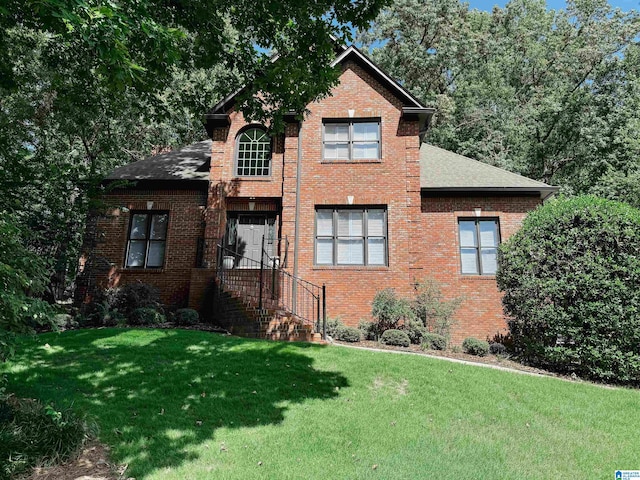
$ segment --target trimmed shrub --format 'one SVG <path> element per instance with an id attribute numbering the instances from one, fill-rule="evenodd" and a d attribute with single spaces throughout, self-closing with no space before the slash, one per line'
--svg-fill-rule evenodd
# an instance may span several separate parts
<path id="1" fill-rule="evenodd" d="M 142 326 L 147 325 L 153 325 L 157 324 L 162 323 L 166 320 L 164 315 L 156 310 L 152 308 L 139 308 L 134 310 L 129 318 L 129 324 L 134 325 L 138 325 Z"/>
<path id="2" fill-rule="evenodd" d="M 441 335 L 433 333 L 427 333 L 422 337 L 421 348 L 424 350 L 428 349 L 437 350 L 445 350 L 447 345 L 447 341 L 445 337 Z"/>
<path id="3" fill-rule="evenodd" d="M 175 312 L 175 323 L 179 325 L 186 326 L 190 326 L 195 325 L 199 323 L 199 315 L 197 311 L 193 309 L 187 308 L 179 309 Z"/>
<path id="4" fill-rule="evenodd" d="M 506 352 L 506 346 L 501 343 L 495 342 L 489 344 L 489 352 L 494 355 L 504 355 Z"/>
<path id="5" fill-rule="evenodd" d="M 365 340 L 376 340 L 375 325 L 374 323 L 363 319 L 359 321 L 358 328 L 361 333 L 361 337 Z"/>
<path id="6" fill-rule="evenodd" d="M 420 344 L 425 334 L 427 334 L 427 329 L 419 321 L 413 320 L 408 320 L 402 329 L 407 333 L 412 344 Z"/>
<path id="7" fill-rule="evenodd" d="M 360 329 L 346 326 L 340 326 L 336 329 L 334 339 L 341 341 L 354 343 L 359 342 L 361 338 Z"/>
<path id="8" fill-rule="evenodd" d="M 97 434 L 97 425 L 70 410 L 57 411 L 54 407 L 32 400 L 19 400 L 12 398 L 6 401 L 0 401 L 0 409 L 3 418 L 0 424 L 0 478 L 8 478 L 33 466 L 38 465 L 48 466 L 65 460 L 73 455 L 91 438 Z"/>
<path id="9" fill-rule="evenodd" d="M 389 345 L 407 347 L 410 345 L 410 340 L 408 335 L 403 331 L 395 329 L 391 329 L 384 331 L 381 337 L 380 342 L 384 344 Z"/>
<path id="10" fill-rule="evenodd" d="M 340 327 L 344 327 L 344 325 L 342 321 L 341 321 L 339 317 L 335 317 L 337 318 L 328 318 L 326 323 L 326 327 L 327 335 L 335 339 L 336 337 L 337 331 Z"/>
<path id="11" fill-rule="evenodd" d="M 503 304 L 509 319 L 509 328 L 514 344 L 514 353 L 526 362 L 562 373 L 574 373 L 580 377 L 613 382 L 640 385 L 640 255 L 640 210 L 625 204 L 589 196 L 550 201 L 527 216 L 521 229 L 500 247 L 497 284 L 504 293 Z"/>
<path id="12" fill-rule="evenodd" d="M 388 288 L 376 293 L 372 303 L 372 315 L 375 319 L 374 326 L 374 332 L 379 336 L 385 331 L 391 329 L 396 329 L 400 321 L 412 319 L 413 313 L 409 302 L 405 299 L 398 297 L 394 289 Z"/>
<path id="13" fill-rule="evenodd" d="M 489 346 L 488 342 L 477 339 L 473 337 L 467 337 L 463 342 L 462 347 L 464 352 L 471 355 L 480 356 L 486 356 L 489 352 Z"/>

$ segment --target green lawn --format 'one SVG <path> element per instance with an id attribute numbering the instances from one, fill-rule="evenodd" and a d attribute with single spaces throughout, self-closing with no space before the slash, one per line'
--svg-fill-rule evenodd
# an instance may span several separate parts
<path id="1" fill-rule="evenodd" d="M 19 395 L 55 401 L 58 406 L 72 405 L 95 416 L 101 429 L 100 439 L 112 447 L 113 461 L 130 464 L 126 474 L 140 479 L 343 479 L 366 478 L 393 479 L 443 478 L 462 479 L 500 479 L 613 478 L 615 469 L 640 469 L 640 392 L 528 376 L 447 362 L 420 356 L 394 355 L 327 346 L 252 341 L 195 331 L 103 329 L 42 335 L 23 344 L 15 361 L 1 368 L 9 372 L 11 388 Z"/>

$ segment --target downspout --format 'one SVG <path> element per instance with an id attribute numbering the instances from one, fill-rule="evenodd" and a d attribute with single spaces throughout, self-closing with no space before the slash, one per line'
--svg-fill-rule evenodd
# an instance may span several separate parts
<path id="1" fill-rule="evenodd" d="M 299 242 L 299 230 L 300 208 L 301 173 L 302 159 L 302 120 L 299 121 L 298 136 L 297 167 L 296 170 L 296 191 L 294 229 L 294 249 L 293 272 L 294 278 L 298 277 Z M 297 312 L 297 282 L 294 280 L 292 290 L 292 310 L 295 315 Z"/>

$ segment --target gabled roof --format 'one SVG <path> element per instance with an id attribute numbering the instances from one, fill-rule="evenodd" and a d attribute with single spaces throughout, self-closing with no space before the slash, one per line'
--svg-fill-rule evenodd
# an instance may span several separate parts
<path id="1" fill-rule="evenodd" d="M 369 58 L 354 46 L 347 47 L 343 47 L 336 49 L 337 57 L 332 63 L 332 67 L 351 60 L 357 63 L 362 67 L 373 77 L 396 96 L 402 103 L 402 107 L 403 115 L 412 117 L 419 120 L 421 125 L 426 126 L 431 116 L 435 112 L 435 108 L 427 107 L 403 87 L 388 75 Z M 236 96 L 243 92 L 246 87 L 242 88 L 217 103 L 205 116 L 207 123 L 207 130 L 210 131 L 213 126 L 226 126 L 230 123 L 227 113 L 234 104 Z M 277 62 L 277 56 L 272 60 Z"/>
<path id="2" fill-rule="evenodd" d="M 508 171 L 423 142 L 420 149 L 421 188 L 422 192 L 454 192 L 529 193 L 538 194 L 544 199 L 556 192 L 558 188 Z"/>
<path id="3" fill-rule="evenodd" d="M 209 169 L 212 145 L 212 140 L 204 140 L 173 151 L 152 156 L 123 166 L 115 169 L 105 180 L 123 180 L 136 181 L 145 180 L 207 182 L 209 178 Z"/>
<path id="4" fill-rule="evenodd" d="M 350 60 L 356 61 L 367 70 L 383 85 L 395 94 L 403 103 L 403 107 L 426 109 L 428 108 L 421 102 L 387 74 L 368 57 L 353 45 L 344 50 L 332 63 L 332 67 Z"/>

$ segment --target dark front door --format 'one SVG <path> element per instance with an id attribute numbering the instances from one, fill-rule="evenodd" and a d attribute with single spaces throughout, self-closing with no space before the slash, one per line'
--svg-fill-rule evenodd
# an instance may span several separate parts
<path id="1" fill-rule="evenodd" d="M 267 227 L 266 216 L 262 215 L 239 215 L 237 229 L 237 253 L 242 257 L 238 266 L 240 268 L 259 268 L 262 254 L 262 244 L 263 238 L 267 233 Z"/>

